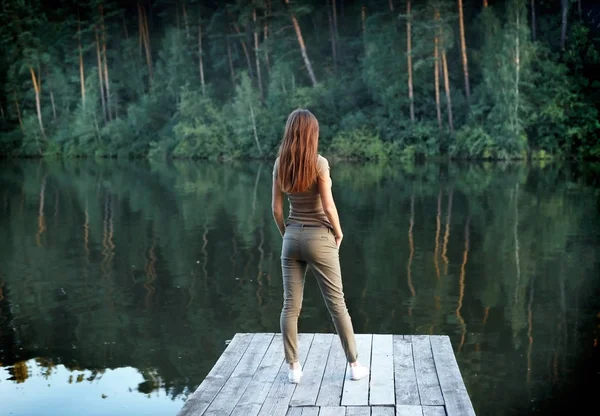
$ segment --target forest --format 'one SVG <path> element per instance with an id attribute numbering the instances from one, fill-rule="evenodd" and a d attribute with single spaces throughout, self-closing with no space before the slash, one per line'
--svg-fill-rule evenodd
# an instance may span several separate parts
<path id="1" fill-rule="evenodd" d="M 341 159 L 364 160 L 432 158 L 481 159 L 600 159 L 599 124 L 600 94 L 600 7 L 592 0 L 352 0 L 205 0 L 141 0 L 134 2 L 111 0 L 3 0 L 0 12 L 0 155 L 5 157 L 124 158 L 270 159 L 276 154 L 288 113 L 297 107 L 309 108 L 320 121 L 320 153 Z"/>

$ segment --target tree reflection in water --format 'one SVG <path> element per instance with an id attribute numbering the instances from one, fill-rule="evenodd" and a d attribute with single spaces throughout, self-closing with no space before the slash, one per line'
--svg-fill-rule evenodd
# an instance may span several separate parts
<path id="1" fill-rule="evenodd" d="M 56 394 L 69 394 L 57 384 L 72 386 L 88 382 L 88 388 L 112 401 L 121 396 L 99 391 L 98 382 L 107 371 L 135 371 L 130 391 L 181 401 L 196 388 L 236 332 L 278 332 L 282 293 L 279 257 L 281 238 L 273 223 L 270 208 L 270 166 L 253 163 L 217 164 L 185 162 L 100 161 L 7 162 L 0 168 L 1 234 L 5 239 L 0 247 L 0 364 L 9 382 L 0 385 L 7 392 L 19 383 L 25 395 L 38 379 L 49 379 Z M 583 391 L 598 378 L 585 360 L 597 352 L 597 312 L 599 308 L 599 194 L 594 171 L 566 165 L 484 164 L 364 165 L 332 163 L 333 187 L 346 237 L 340 253 L 346 297 L 357 333 L 449 334 L 477 414 L 497 414 L 499 408 L 527 410 L 557 407 L 568 392 Z M 300 324 L 301 332 L 334 331 L 314 278 L 308 275 Z M 46 208 L 53 207 L 53 220 L 46 221 Z"/>

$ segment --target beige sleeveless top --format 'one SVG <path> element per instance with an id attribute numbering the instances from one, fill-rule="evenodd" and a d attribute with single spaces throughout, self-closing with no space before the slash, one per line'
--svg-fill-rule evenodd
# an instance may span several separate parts
<path id="1" fill-rule="evenodd" d="M 318 179 L 310 187 L 307 191 L 295 193 L 286 193 L 290 204 L 289 213 L 287 223 L 293 223 L 309 225 L 322 225 L 332 229 L 332 227 L 323 209 L 322 203 L 318 188 L 318 180 L 326 180 L 331 187 L 330 168 L 327 159 L 319 155 L 317 165 Z M 276 180 L 279 161 L 278 157 L 274 163 L 273 174 L 273 180 Z"/>

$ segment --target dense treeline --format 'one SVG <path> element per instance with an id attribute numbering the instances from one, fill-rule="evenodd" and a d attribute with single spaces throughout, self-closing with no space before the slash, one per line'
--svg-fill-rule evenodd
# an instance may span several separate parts
<path id="1" fill-rule="evenodd" d="M 5 1 L 0 12 L 2 55 L 0 59 L 0 154 L 10 156 L 194 157 L 219 159 L 273 157 L 288 113 L 296 107 L 308 107 L 321 121 L 321 152 L 338 157 L 367 159 L 447 155 L 460 158 L 599 157 L 600 60 L 597 31 L 600 7 L 587 0 L 469 0 L 411 0 L 243 1 L 146 0 L 121 4 L 113 0 L 83 0 L 58 3 Z"/>

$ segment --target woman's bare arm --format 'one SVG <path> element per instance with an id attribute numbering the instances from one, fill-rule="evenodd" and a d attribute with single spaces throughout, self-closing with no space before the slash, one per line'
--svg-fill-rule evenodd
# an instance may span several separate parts
<path id="1" fill-rule="evenodd" d="M 282 238 L 285 232 L 285 226 L 283 210 L 283 194 L 277 181 L 275 176 L 273 176 L 272 193 L 272 214 L 275 222 L 279 230 Z"/>
<path id="2" fill-rule="evenodd" d="M 341 228 L 338 211 L 332 194 L 332 184 L 329 173 L 328 166 L 327 169 L 322 169 L 318 178 L 318 187 L 321 198 L 323 209 L 333 228 L 338 247 L 340 245 L 343 237 L 343 233 Z"/>

